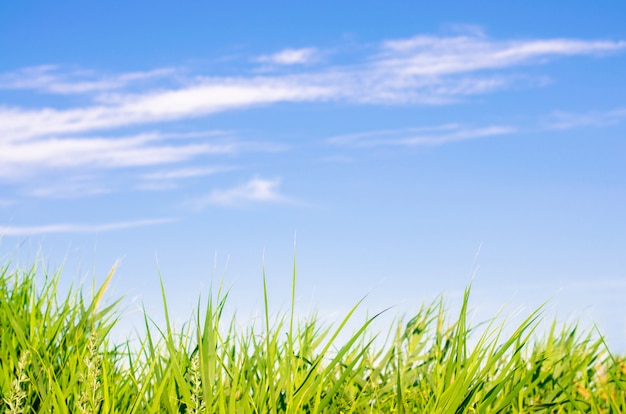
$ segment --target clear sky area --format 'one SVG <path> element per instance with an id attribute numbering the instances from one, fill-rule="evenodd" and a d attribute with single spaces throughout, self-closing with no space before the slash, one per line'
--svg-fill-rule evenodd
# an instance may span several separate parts
<path id="1" fill-rule="evenodd" d="M 505 307 L 504 314 L 526 314 L 548 299 L 547 317 L 598 325 L 616 351 L 626 352 L 626 3 L 622 1 L 309 1 L 223 2 L 94 1 L 0 1 L 0 259 L 27 266 L 39 256 L 50 271 L 63 267 L 62 285 L 103 280 L 115 260 L 122 259 L 109 293 L 111 300 L 122 296 L 129 328 L 143 307 L 158 320 L 161 311 L 160 276 L 176 320 L 187 320 L 199 297 L 220 281 L 231 291 L 227 310 L 245 321 L 263 309 L 262 278 L 264 267 L 273 311 L 287 310 L 295 255 L 297 267 L 297 308 L 303 315 L 317 310 L 321 319 L 332 322 L 367 294 L 361 312 L 374 313 L 391 306 L 390 318 L 408 314 L 443 293 L 453 309 L 465 287 L 472 282 L 472 306 L 478 323 Z"/>

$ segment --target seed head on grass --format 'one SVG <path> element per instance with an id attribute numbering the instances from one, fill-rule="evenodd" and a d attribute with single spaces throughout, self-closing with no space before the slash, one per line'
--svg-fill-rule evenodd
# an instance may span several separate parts
<path id="1" fill-rule="evenodd" d="M 29 378 L 26 373 L 26 369 L 29 364 L 29 358 L 30 354 L 28 350 L 26 350 L 21 353 L 18 363 L 16 376 L 12 381 L 9 396 L 5 400 L 7 407 L 5 411 L 6 414 L 22 414 L 24 411 L 23 403 L 25 402 L 27 395 L 23 387 L 23 386 L 29 382 Z"/>
<path id="2" fill-rule="evenodd" d="M 97 335 L 94 329 L 89 336 L 87 354 L 84 360 L 84 372 L 80 375 L 81 391 L 76 406 L 78 414 L 89 414 L 97 412 L 98 406 L 102 400 L 100 392 L 101 384 L 99 380 L 100 370 L 100 366 L 102 362 L 102 356 L 98 353 L 97 344 Z"/>
<path id="3" fill-rule="evenodd" d="M 191 359 L 191 364 L 189 372 L 189 380 L 191 384 L 191 405 L 189 413 L 192 414 L 199 414 L 205 411 L 205 404 L 202 389 L 202 384 L 199 363 L 199 357 L 197 352 Z"/>

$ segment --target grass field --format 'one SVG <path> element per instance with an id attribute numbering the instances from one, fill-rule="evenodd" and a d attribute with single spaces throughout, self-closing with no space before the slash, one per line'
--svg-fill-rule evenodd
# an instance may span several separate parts
<path id="1" fill-rule="evenodd" d="M 504 333 L 504 323 L 497 318 L 479 327 L 467 326 L 469 287 L 466 291 L 459 315 L 449 319 L 442 300 L 423 306 L 415 316 L 395 322 L 383 346 L 373 345 L 376 334 L 371 328 L 372 317 L 340 344 L 338 338 L 359 304 L 332 326 L 321 325 L 314 317 L 299 321 L 294 317 L 295 273 L 294 269 L 291 310 L 276 318 L 269 315 L 267 289 L 264 293 L 265 313 L 263 326 L 239 328 L 235 320 L 224 320 L 222 313 L 228 294 L 215 290 L 192 319 L 176 332 L 169 320 L 165 291 L 163 297 L 166 326 L 157 326 L 145 315 L 146 333 L 137 346 L 110 342 L 110 330 L 119 320 L 118 302 L 104 306 L 101 300 L 115 269 L 89 299 L 78 290 L 59 297 L 59 273 L 38 277 L 36 268 L 16 270 L 6 264 L 0 268 L 0 412 L 11 413 L 429 413 L 617 413 L 626 412 L 626 359 L 610 353 L 598 332 L 579 332 L 576 326 L 553 326 L 545 335 L 536 333 L 542 310 L 530 314 L 524 322 Z"/>

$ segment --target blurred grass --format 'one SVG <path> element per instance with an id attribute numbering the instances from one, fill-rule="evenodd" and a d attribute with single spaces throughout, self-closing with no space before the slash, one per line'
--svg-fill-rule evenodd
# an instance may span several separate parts
<path id="1" fill-rule="evenodd" d="M 376 314 L 340 344 L 338 338 L 360 303 L 356 304 L 335 326 L 322 326 L 315 317 L 297 321 L 294 316 L 296 273 L 294 265 L 291 311 L 270 319 L 268 292 L 264 282 L 265 315 L 262 327 L 237 328 L 236 320 L 224 321 L 222 314 L 228 295 L 220 288 L 201 304 L 191 321 L 177 331 L 171 326 L 165 289 L 161 289 L 166 326 L 158 326 L 144 313 L 146 333 L 137 347 L 108 341 L 111 329 L 119 321 L 119 300 L 107 306 L 99 306 L 116 267 L 89 301 L 77 290 L 59 298 L 59 273 L 46 274 L 40 287 L 35 285 L 36 268 L 13 270 L 8 264 L 0 268 L 0 411 L 7 413 L 470 413 L 626 413 L 626 359 L 611 354 L 598 332 L 579 332 L 579 327 L 553 324 L 545 336 L 536 333 L 542 309 L 533 312 L 507 337 L 504 333 L 505 322 L 496 317 L 478 329 L 467 322 L 470 288 L 466 289 L 459 315 L 448 321 L 442 299 L 423 306 L 412 318 L 395 322 L 382 346 L 372 346 L 377 334 L 370 331 Z"/>

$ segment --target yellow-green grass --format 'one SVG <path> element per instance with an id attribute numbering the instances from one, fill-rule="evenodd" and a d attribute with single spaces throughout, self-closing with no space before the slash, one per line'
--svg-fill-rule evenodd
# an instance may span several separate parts
<path id="1" fill-rule="evenodd" d="M 626 360 L 610 353 L 599 333 L 580 333 L 577 326 L 552 326 L 544 336 L 537 333 L 542 310 L 531 313 L 519 326 L 506 330 L 498 317 L 477 329 L 466 322 L 470 289 L 466 289 L 458 316 L 448 319 L 442 299 L 427 305 L 409 319 L 397 320 L 383 345 L 373 345 L 376 334 L 370 326 L 377 316 L 370 318 L 345 340 L 338 339 L 360 303 L 332 326 L 323 325 L 313 316 L 302 321 L 294 318 L 295 268 L 293 273 L 291 310 L 273 319 L 269 316 L 268 291 L 264 289 L 265 315 L 263 326 L 240 328 L 234 319 L 224 321 L 223 312 L 227 296 L 221 289 L 214 291 L 182 330 L 173 330 L 164 293 L 165 326 L 158 326 L 145 314 L 145 335 L 137 346 L 110 342 L 110 331 L 119 320 L 118 301 L 103 307 L 100 302 L 115 269 L 89 300 L 78 289 L 59 298 L 59 273 L 44 276 L 41 286 L 36 286 L 36 268 L 16 270 L 6 264 L 0 268 L 0 413 L 437 413 L 588 413 L 626 412 Z"/>

